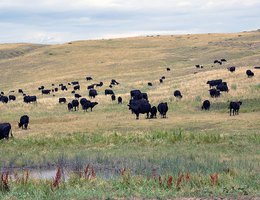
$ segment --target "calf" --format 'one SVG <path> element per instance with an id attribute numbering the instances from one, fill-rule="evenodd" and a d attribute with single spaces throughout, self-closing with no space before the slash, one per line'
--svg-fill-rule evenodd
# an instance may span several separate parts
<path id="1" fill-rule="evenodd" d="M 23 115 L 22 117 L 21 115 L 20 122 L 18 122 L 18 127 L 21 128 L 22 126 L 22 129 L 27 129 L 29 122 L 29 117 L 27 115 Z"/>
<path id="2" fill-rule="evenodd" d="M 0 123 L 0 140 L 5 138 L 8 139 L 9 139 L 9 134 L 10 134 L 12 138 L 13 136 L 11 128 L 11 124 L 9 123 Z"/>
<path id="3" fill-rule="evenodd" d="M 230 117 L 231 115 L 232 109 L 233 111 L 233 116 L 236 115 L 240 114 L 239 113 L 240 106 L 242 105 L 242 102 L 240 101 L 236 102 L 230 102 L 229 108 L 230 110 Z"/>
<path id="4" fill-rule="evenodd" d="M 119 96 L 118 99 L 118 104 L 122 104 L 122 97 Z"/>
<path id="5" fill-rule="evenodd" d="M 249 79 L 250 78 L 254 76 L 254 74 L 251 70 L 247 70 L 246 73 Z"/>
<path id="6" fill-rule="evenodd" d="M 62 103 L 66 103 L 66 98 L 59 98 L 59 103 L 61 104 Z"/>
<path id="7" fill-rule="evenodd" d="M 203 109 L 208 110 L 210 109 L 210 101 L 209 100 L 205 100 L 203 103 L 202 108 L 201 106 L 202 111 Z"/>
<path id="8" fill-rule="evenodd" d="M 174 92 L 174 96 L 177 98 L 182 98 L 183 97 L 180 91 L 179 90 L 175 90 Z"/>
<path id="9" fill-rule="evenodd" d="M 166 118 L 166 114 L 168 110 L 168 107 L 167 102 L 163 102 L 165 103 L 160 103 L 157 108 L 158 108 L 158 110 L 162 118 Z"/>
<path id="10" fill-rule="evenodd" d="M 156 106 L 152 106 L 154 107 L 151 107 L 150 116 L 150 118 L 153 118 L 151 119 L 156 118 L 157 110 Z"/>

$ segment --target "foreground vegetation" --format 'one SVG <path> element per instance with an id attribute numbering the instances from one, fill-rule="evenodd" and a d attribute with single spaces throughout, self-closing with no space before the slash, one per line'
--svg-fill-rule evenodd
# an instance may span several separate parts
<path id="1" fill-rule="evenodd" d="M 259 46 L 260 36 L 259 32 L 247 32 L 243 33 L 147 37 L 94 41 L 81 41 L 60 45 L 0 44 L 0 67 L 3 73 L 0 82 L 0 90 L 6 92 L 22 88 L 28 94 L 38 96 L 38 104 L 23 104 L 21 95 L 15 93 L 18 101 L 0 105 L 0 122 L 11 122 L 14 138 L 0 141 L 0 171 L 13 173 L 16 171 L 29 170 L 29 179 L 25 182 L 12 178 L 8 183 L 9 191 L 1 186 L 0 199 L 55 199 L 126 198 L 221 197 L 253 197 L 260 196 L 260 103 L 259 85 L 260 73 L 252 67 L 259 65 Z M 70 87 L 67 93 L 59 92 L 52 96 L 42 96 L 37 88 L 42 85 L 50 88 L 52 83 L 65 83 L 79 79 L 82 89 L 79 93 L 87 98 L 86 86 L 103 80 L 105 86 L 97 89 L 99 94 L 95 100 L 100 103 L 90 112 L 68 112 L 66 106 L 58 104 L 58 97 L 66 97 L 70 102 L 73 98 Z M 148 93 L 151 104 L 156 106 L 160 102 L 168 102 L 169 108 L 166 119 L 146 119 L 142 115 L 138 121 L 127 108 L 130 89 L 139 89 Z M 30 176 L 32 170 L 55 170 L 58 166 L 62 169 L 71 171 L 68 180 L 61 182 L 58 187 L 52 188 L 53 180 L 39 180 Z M 230 91 L 216 100 L 209 97 L 207 80 L 220 78 L 227 81 Z M 112 77 L 121 83 L 113 88 L 117 96 L 123 96 L 123 105 L 112 102 L 109 96 L 103 95 Z M 228 102 L 240 99 L 243 103 L 240 110 L 240 115 L 229 117 Z M 28 131 L 18 129 L 17 122 L 20 116 L 26 114 L 31 117 Z M 92 164 L 96 172 L 96 177 L 89 179 L 79 176 L 80 172 L 84 173 L 87 164 Z M 210 111 L 201 111 L 201 102 L 208 98 L 212 104 Z M 172 96 L 175 89 L 180 89 L 184 97 L 178 101 Z M 213 59 L 225 58 L 229 61 L 221 66 L 213 64 Z M 256 72 L 253 78 L 247 78 L 245 72 L 248 68 Z M 226 68 L 233 65 L 238 67 L 234 73 L 230 73 Z M 93 82 L 86 82 L 85 75 L 94 77 Z M 212 183 L 211 174 L 219 176 L 216 182 Z M 159 77 L 166 76 L 165 82 L 159 85 Z M 194 68 L 196 63 L 204 65 L 203 69 Z M 171 175 L 173 177 L 171 188 L 167 182 Z M 184 173 L 179 186 L 177 184 L 179 176 Z M 146 86 L 149 81 L 153 82 L 153 87 Z M 191 180 L 185 179 L 188 171 Z M 126 168 L 125 175 L 119 172 Z M 165 67 L 170 67 L 171 71 L 167 72 Z M 160 184 L 159 177 L 163 180 Z"/>

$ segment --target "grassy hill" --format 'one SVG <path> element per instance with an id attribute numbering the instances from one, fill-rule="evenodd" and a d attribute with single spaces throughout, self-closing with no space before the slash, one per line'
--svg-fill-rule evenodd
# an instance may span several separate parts
<path id="1" fill-rule="evenodd" d="M 28 166 L 55 165 L 62 163 L 77 163 L 81 168 L 88 162 L 95 164 L 126 167 L 135 175 L 149 174 L 154 167 L 161 175 L 176 174 L 180 171 L 190 171 L 194 176 L 207 175 L 216 172 L 224 176 L 217 189 L 212 188 L 205 192 L 206 196 L 213 193 L 217 195 L 232 195 L 233 193 L 224 194 L 223 187 L 229 188 L 249 185 L 247 191 L 251 196 L 259 195 L 260 141 L 260 71 L 253 66 L 259 66 L 260 56 L 260 32 L 254 31 L 239 33 L 159 36 L 87 41 L 77 41 L 59 45 L 13 44 L 0 44 L 0 91 L 7 93 L 13 89 L 18 99 L 5 105 L 0 103 L 0 122 L 11 122 L 15 140 L 0 141 L 1 152 L 0 166 Z M 92 83 L 104 82 L 104 86 L 97 89 L 99 94 L 95 99 L 99 104 L 90 112 L 69 112 L 66 105 L 58 105 L 58 97 L 65 97 L 72 101 L 72 86 L 67 93 L 60 91 L 53 96 L 42 96 L 37 88 L 42 85 L 48 88 L 52 88 L 51 84 L 67 83 L 78 79 L 82 88 L 78 93 L 87 98 L 88 93 L 86 87 Z M 169 110 L 167 119 L 145 119 L 144 115 L 137 121 L 128 109 L 127 104 L 130 98 L 129 93 L 130 89 L 138 89 L 148 93 L 151 104 L 156 106 L 163 101 L 168 102 Z M 207 81 L 219 78 L 227 81 L 230 91 L 221 95 L 219 99 L 212 99 L 209 95 Z M 104 90 L 108 88 L 111 79 L 115 79 L 121 84 L 113 88 L 117 96 L 123 96 L 123 105 L 112 102 L 110 97 L 104 95 Z M 229 117 L 228 106 L 231 100 L 243 100 L 239 116 Z M 21 95 L 16 93 L 21 87 L 26 94 L 37 95 L 39 100 L 36 105 L 23 103 Z M 17 122 L 22 114 L 30 115 L 30 125 L 27 131 L 18 129 Z M 185 189 L 173 194 L 179 196 L 203 196 L 202 187 L 197 186 L 196 191 L 190 193 Z M 155 194 L 150 196 L 139 191 L 137 196 L 130 192 L 127 196 L 157 197 L 155 196 L 170 197 L 173 193 Z M 212 109 L 206 112 L 199 109 L 204 99 L 209 99 L 212 103 Z M 172 96 L 175 89 L 180 89 L 184 97 L 178 101 Z M 254 78 L 247 78 L 245 72 L 248 68 L 255 72 Z M 214 59 L 228 59 L 223 65 L 213 64 Z M 231 73 L 226 69 L 231 66 L 237 66 L 236 72 Z M 158 83 L 161 76 L 167 77 L 163 84 Z M 85 76 L 92 76 L 95 80 L 87 82 Z M 196 69 L 195 64 L 204 65 L 203 69 Z M 153 82 L 153 87 L 147 87 L 147 82 Z M 227 167 L 232 174 L 224 172 Z M 236 190 L 234 194 L 245 195 Z M 166 71 L 166 67 L 170 67 L 171 71 Z M 116 198 L 121 196 L 115 192 Z"/>

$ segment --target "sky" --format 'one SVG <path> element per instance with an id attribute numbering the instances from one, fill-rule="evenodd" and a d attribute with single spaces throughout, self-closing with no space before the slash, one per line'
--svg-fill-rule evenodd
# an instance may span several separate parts
<path id="1" fill-rule="evenodd" d="M 78 40 L 98 39 L 159 34 L 216 33 L 224 33 L 256 30 L 260 28 L 260 0 L 157 0 L 0 0 L 0 43 L 8 43 L 27 42 L 32 43 L 55 44 Z"/>

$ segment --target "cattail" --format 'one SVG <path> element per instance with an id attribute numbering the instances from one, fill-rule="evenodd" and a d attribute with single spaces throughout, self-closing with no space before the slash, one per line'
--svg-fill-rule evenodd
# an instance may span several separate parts
<path id="1" fill-rule="evenodd" d="M 9 185 L 8 184 L 8 180 L 9 172 L 5 172 L 7 173 L 2 173 L 1 176 L 1 190 L 5 192 L 8 191 L 6 192 L 10 191 Z"/>
<path id="2" fill-rule="evenodd" d="M 55 177 L 52 184 L 52 189 L 56 188 L 57 186 L 58 188 L 61 180 L 61 171 L 60 167 L 58 167 L 56 173 Z"/>
<path id="3" fill-rule="evenodd" d="M 120 169 L 120 175 L 123 176 L 125 175 L 126 169 L 124 167 L 121 171 Z"/>
<path id="4" fill-rule="evenodd" d="M 190 175 L 188 170 L 186 173 L 185 180 L 186 178 L 186 182 L 190 182 Z"/>
<path id="5" fill-rule="evenodd" d="M 94 178 L 92 179 L 96 178 L 96 174 L 93 166 L 92 167 L 91 174 L 91 178 Z"/>
<path id="6" fill-rule="evenodd" d="M 159 186 L 162 187 L 162 179 L 160 175 L 159 176 L 158 180 L 159 178 Z"/>
<path id="7" fill-rule="evenodd" d="M 26 184 L 27 184 L 29 177 L 29 170 L 27 170 L 24 172 L 24 176 L 23 183 Z"/>
<path id="8" fill-rule="evenodd" d="M 211 185 L 216 185 L 218 181 L 218 175 L 216 172 L 215 174 L 211 174 L 210 176 L 211 180 Z"/>
<path id="9" fill-rule="evenodd" d="M 183 174 L 179 172 L 178 175 L 177 183 L 176 184 L 176 188 L 179 189 L 180 189 L 180 186 L 183 178 Z"/>
<path id="10" fill-rule="evenodd" d="M 88 174 L 89 168 L 89 164 L 87 164 L 87 165 L 84 172 L 85 175 L 85 179 L 88 179 Z"/>
<path id="11" fill-rule="evenodd" d="M 173 177 L 171 176 L 169 176 L 168 179 L 167 183 L 168 187 L 168 188 L 172 188 Z"/>

